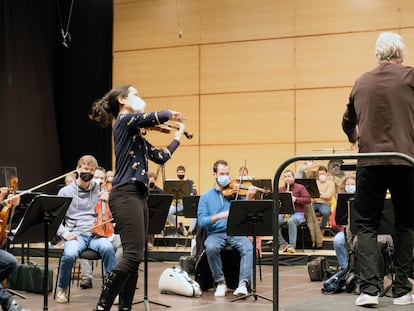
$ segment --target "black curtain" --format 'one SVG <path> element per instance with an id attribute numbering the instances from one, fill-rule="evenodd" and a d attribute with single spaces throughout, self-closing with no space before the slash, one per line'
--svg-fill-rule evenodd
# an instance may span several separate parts
<path id="1" fill-rule="evenodd" d="M 113 5 L 112 0 L 74 0 L 71 21 L 69 27 L 72 42 L 69 48 L 62 47 L 61 26 L 58 11 L 60 9 L 64 30 L 67 24 L 71 0 L 2 0 L 0 6 L 0 94 L 4 96 L 0 100 L 0 132 L 3 140 L 0 149 L 0 166 L 12 166 L 17 167 L 20 189 L 27 189 L 60 175 L 75 168 L 78 158 L 86 153 L 96 156 L 100 165 L 109 168 L 111 164 L 111 142 L 110 129 L 102 129 L 87 118 L 89 107 L 93 100 L 102 96 L 111 87 L 112 73 L 112 27 Z M 55 192 L 57 185 L 51 185 L 41 190 L 51 193 Z M 6 181 L 0 180 L 1 187 Z"/>

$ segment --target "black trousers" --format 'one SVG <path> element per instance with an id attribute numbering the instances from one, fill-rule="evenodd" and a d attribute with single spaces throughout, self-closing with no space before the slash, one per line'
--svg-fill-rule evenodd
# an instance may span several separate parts
<path id="1" fill-rule="evenodd" d="M 120 234 L 123 250 L 123 255 L 113 270 L 117 270 L 131 272 L 137 272 L 139 264 L 143 258 L 148 225 L 148 212 L 147 199 L 145 196 L 144 186 L 138 183 L 129 183 L 111 190 L 109 198 L 109 207 L 114 218 L 116 231 Z"/>
<path id="2" fill-rule="evenodd" d="M 393 283 L 393 297 L 399 297 L 411 291 L 412 286 L 408 279 L 413 251 L 412 235 L 414 226 L 414 168 L 407 166 L 393 166 L 374 166 L 357 168 L 357 190 L 355 199 L 354 208 L 351 212 L 358 230 L 358 245 L 360 269 L 361 291 L 370 295 L 377 295 L 380 290 L 380 277 L 378 273 L 377 232 L 383 215 L 384 199 L 387 189 L 390 191 L 395 214 L 394 259 L 395 279 Z"/>

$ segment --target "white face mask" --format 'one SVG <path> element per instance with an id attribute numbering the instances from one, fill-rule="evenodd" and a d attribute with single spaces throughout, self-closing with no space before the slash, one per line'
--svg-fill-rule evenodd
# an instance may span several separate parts
<path id="1" fill-rule="evenodd" d="M 140 97 L 136 96 L 135 96 L 133 100 L 132 105 L 131 105 L 134 112 L 139 113 L 143 113 L 145 111 L 146 105 L 145 101 L 143 101 Z"/>
<path id="2" fill-rule="evenodd" d="M 319 175 L 319 180 L 323 182 L 325 181 L 327 177 L 325 176 L 327 175 Z"/>

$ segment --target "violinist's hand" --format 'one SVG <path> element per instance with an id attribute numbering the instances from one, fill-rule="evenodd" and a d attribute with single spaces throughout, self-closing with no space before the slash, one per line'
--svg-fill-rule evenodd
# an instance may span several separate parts
<path id="1" fill-rule="evenodd" d="M 219 219 L 227 219 L 229 214 L 229 212 L 227 211 L 225 212 L 223 212 L 213 215 L 211 218 L 212 223 L 216 223 Z"/>
<path id="2" fill-rule="evenodd" d="M 67 241 L 70 240 L 77 240 L 77 235 L 76 235 L 71 232 L 67 232 L 65 233 L 64 233 L 62 237 L 65 238 L 63 239 Z"/>
<path id="3" fill-rule="evenodd" d="M 0 200 L 4 200 L 7 197 L 9 190 L 7 187 L 1 187 L 0 190 Z"/>
<path id="4" fill-rule="evenodd" d="M 181 141 L 180 140 L 184 132 L 185 126 L 183 123 L 179 123 L 176 125 L 180 127 L 179 128 L 175 134 L 175 140 Z"/>
<path id="5" fill-rule="evenodd" d="M 170 110 L 171 114 L 170 120 L 181 122 L 183 122 L 184 118 L 182 114 L 182 113 L 175 111 Z"/>
<path id="6" fill-rule="evenodd" d="M 109 195 L 107 191 L 100 191 L 99 194 L 99 199 L 107 202 L 109 197 Z"/>
<path id="7" fill-rule="evenodd" d="M 253 198 L 257 192 L 257 188 L 254 186 L 250 186 L 248 190 L 248 192 L 246 198 L 248 200 L 254 199 Z"/>
<path id="8" fill-rule="evenodd" d="M 16 197 L 11 197 L 10 201 L 9 199 L 8 201 L 15 207 L 19 205 L 20 203 L 20 196 L 14 196 Z"/>

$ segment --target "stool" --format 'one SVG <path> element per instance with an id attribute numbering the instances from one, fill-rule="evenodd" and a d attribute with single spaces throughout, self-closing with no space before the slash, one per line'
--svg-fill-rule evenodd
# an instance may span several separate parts
<path id="1" fill-rule="evenodd" d="M 98 252 L 91 249 L 87 249 L 83 251 L 79 255 L 78 259 L 97 260 L 101 260 L 102 284 L 104 281 L 104 267 L 101 256 Z M 76 273 L 78 273 L 79 278 L 78 276 L 77 286 L 79 286 L 79 282 L 81 269 L 80 266 L 80 262 L 75 262 L 74 266 L 73 266 L 71 275 L 70 276 L 68 288 L 68 303 L 70 300 L 71 283 L 73 283 Z M 58 283 L 60 271 L 61 258 L 60 257 L 58 265 L 58 269 L 56 277 L 54 292 L 53 298 L 55 299 L 56 298 L 56 294 Z"/>

